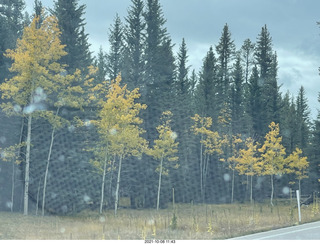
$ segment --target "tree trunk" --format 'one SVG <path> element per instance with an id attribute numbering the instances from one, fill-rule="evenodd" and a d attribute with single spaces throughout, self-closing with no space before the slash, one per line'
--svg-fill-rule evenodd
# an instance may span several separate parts
<path id="1" fill-rule="evenodd" d="M 24 215 L 28 215 L 28 197 L 29 191 L 28 193 L 29 185 L 29 176 L 30 158 L 31 142 L 31 138 L 32 120 L 32 114 L 30 113 L 28 117 L 27 137 L 26 145 L 27 143 L 26 150 L 26 158 L 25 173 L 25 177 L 24 196 Z"/>
<path id="2" fill-rule="evenodd" d="M 11 200 L 10 211 L 13 212 L 14 195 L 15 181 L 15 164 L 13 161 L 12 165 L 13 169 L 12 167 L 12 183 L 11 196 Z"/>
<path id="3" fill-rule="evenodd" d="M 251 188 L 253 188 L 252 184 L 253 186 L 253 177 L 251 174 L 250 188 L 250 203 L 253 203 L 253 189 Z"/>
<path id="4" fill-rule="evenodd" d="M 160 169 L 159 176 L 158 188 L 157 201 L 157 210 L 159 210 L 160 195 L 161 185 L 162 170 L 163 164 L 163 157 L 161 157 Z"/>
<path id="5" fill-rule="evenodd" d="M 119 160 L 118 176 L 117 179 L 116 191 L 115 196 L 115 216 L 117 216 L 117 212 L 119 200 L 119 193 L 120 179 L 121 173 L 122 159 L 122 155 L 120 155 Z"/>
<path id="6" fill-rule="evenodd" d="M 113 174 L 113 170 L 116 158 L 116 156 L 115 154 L 112 162 L 110 174 L 109 189 L 109 197 L 108 204 L 110 207 L 113 201 L 112 196 L 112 186 Z"/>
<path id="7" fill-rule="evenodd" d="M 204 199 L 203 184 L 203 147 L 202 143 L 200 143 L 200 195 L 202 203 L 203 203 Z M 201 140 L 202 142 L 203 137 L 201 134 Z"/>
<path id="8" fill-rule="evenodd" d="M 235 171 L 236 170 L 232 169 L 232 182 L 231 197 L 231 203 L 235 202 L 234 201 L 234 185 Z"/>
<path id="9" fill-rule="evenodd" d="M 54 141 L 55 131 L 56 130 L 53 124 L 53 127 L 51 135 L 51 139 L 49 149 L 46 168 L 44 179 L 43 188 L 42 211 L 42 216 L 44 216 L 45 201 L 46 193 L 46 189 L 48 173 L 50 163 L 51 159 L 52 150 Z M 60 109 L 60 107 L 58 107 L 56 113 L 55 117 L 57 117 Z"/>
<path id="10" fill-rule="evenodd" d="M 11 204 L 10 209 L 12 213 L 13 211 L 14 201 L 14 197 L 15 181 L 15 164 L 13 161 L 12 177 L 12 181 L 11 198 Z M 24 118 L 22 118 L 20 134 L 19 143 L 19 145 L 17 153 L 17 157 L 20 157 L 21 151 L 21 146 L 23 134 L 24 122 Z"/>
<path id="11" fill-rule="evenodd" d="M 105 179 L 106 171 L 108 159 L 108 149 L 106 149 L 106 154 L 104 163 L 103 174 L 102 181 L 101 190 L 101 194 L 100 209 L 99 213 L 102 214 L 103 204 L 104 199 L 104 195 Z"/>
<path id="12" fill-rule="evenodd" d="M 47 161 L 46 169 L 44 179 L 43 187 L 43 191 L 42 208 L 42 216 L 44 216 L 45 203 L 46 193 L 46 189 L 48 173 L 50 162 L 52 151 L 53 144 L 54 140 L 55 129 L 53 128 L 51 135 L 51 141 L 50 143 L 48 156 Z"/>
<path id="13" fill-rule="evenodd" d="M 271 206 L 273 206 L 273 202 L 274 188 L 273 179 L 273 175 L 271 175 L 271 196 L 270 200 Z"/>

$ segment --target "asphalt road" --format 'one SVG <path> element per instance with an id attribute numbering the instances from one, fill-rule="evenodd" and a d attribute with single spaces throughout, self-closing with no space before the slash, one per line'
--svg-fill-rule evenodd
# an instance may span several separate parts
<path id="1" fill-rule="evenodd" d="M 249 235 L 233 238 L 229 240 L 320 240 L 320 221 L 317 222 L 309 223 L 291 227 L 284 228 L 276 230 L 268 231 Z"/>

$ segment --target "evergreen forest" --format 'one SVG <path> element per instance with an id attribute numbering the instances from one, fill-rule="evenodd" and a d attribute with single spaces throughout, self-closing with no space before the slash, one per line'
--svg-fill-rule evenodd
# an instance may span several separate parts
<path id="1" fill-rule="evenodd" d="M 0 0 L 0 86 L 1 104 L 0 125 L 0 210 L 19 211 L 27 215 L 30 210 L 41 213 L 68 214 L 90 208 L 101 213 L 106 209 L 114 209 L 116 215 L 119 207 L 142 208 L 166 208 L 170 202 L 183 203 L 226 203 L 266 201 L 272 205 L 277 198 L 288 198 L 291 193 L 298 189 L 302 195 L 311 195 L 320 190 L 320 113 L 316 119 L 311 119 L 307 96 L 302 83 L 298 94 L 280 92 L 277 52 L 267 25 L 262 26 L 255 40 L 243 39 L 243 45 L 237 47 L 228 24 L 221 26 L 221 36 L 218 43 L 212 44 L 203 55 L 203 63 L 199 71 L 189 66 L 188 43 L 183 37 L 179 44 L 173 43 L 166 27 L 166 20 L 160 0 L 132 0 L 124 19 L 115 14 L 114 23 L 109 27 L 107 47 L 101 47 L 99 53 L 91 52 L 84 14 L 87 7 L 76 0 L 55 0 L 52 10 L 43 6 L 40 0 L 35 0 L 33 13 L 24 12 L 25 4 L 23 0 Z M 175 44 L 180 48 L 174 53 Z"/>

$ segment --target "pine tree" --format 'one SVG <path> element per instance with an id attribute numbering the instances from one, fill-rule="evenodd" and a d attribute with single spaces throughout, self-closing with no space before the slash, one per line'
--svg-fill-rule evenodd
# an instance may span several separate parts
<path id="1" fill-rule="evenodd" d="M 102 48 L 103 47 L 100 47 L 99 52 L 96 58 L 95 62 L 95 66 L 98 68 L 96 76 L 96 79 L 95 79 L 97 83 L 100 82 L 104 81 L 106 80 L 107 72 L 106 56 Z"/>
<path id="2" fill-rule="evenodd" d="M 85 72 L 85 74 L 88 73 L 87 67 L 92 64 L 91 54 L 89 50 L 88 35 L 84 33 L 84 28 L 85 24 L 83 16 L 85 11 L 86 6 L 82 5 L 78 6 L 79 0 L 56 0 L 54 3 L 54 9 L 49 11 L 58 18 L 59 28 L 62 32 L 61 39 L 62 44 L 66 45 L 65 51 L 69 54 L 62 58 L 61 63 L 67 65 L 67 69 L 68 73 L 73 73 L 77 68 Z"/>
<path id="3" fill-rule="evenodd" d="M 249 81 L 250 75 L 253 67 L 254 61 L 253 57 L 254 53 L 255 44 L 251 42 L 251 40 L 250 39 L 246 39 L 243 44 L 241 48 L 241 58 L 243 63 L 244 69 L 244 77 L 245 83 L 246 85 Z"/>
<path id="4" fill-rule="evenodd" d="M 145 68 L 145 75 L 144 79 L 146 86 L 146 103 L 148 107 L 146 111 L 146 129 L 148 132 L 148 136 L 151 141 L 155 139 L 154 136 L 156 133 L 155 129 L 157 125 L 162 112 L 169 109 L 172 105 L 172 96 L 174 83 L 174 74 L 175 70 L 174 59 L 172 48 L 172 43 L 167 33 L 167 31 L 164 25 L 166 21 L 163 15 L 161 6 L 158 0 L 148 0 L 146 4 L 145 16 L 146 28 Z"/>
<path id="5" fill-rule="evenodd" d="M 268 75 L 265 80 L 265 82 L 263 86 L 262 101 L 264 105 L 264 117 L 263 124 L 265 127 L 273 121 L 277 123 L 279 123 L 280 117 L 280 98 L 281 100 L 280 88 L 278 85 L 277 80 L 278 66 L 277 55 L 275 52 L 272 56 L 272 60 Z"/>
<path id="6" fill-rule="evenodd" d="M 296 105 L 293 97 L 291 97 L 289 92 L 287 92 L 283 98 L 281 100 L 280 125 L 280 132 L 283 139 L 283 144 L 286 149 L 288 154 L 292 153 L 295 148 L 296 148 L 297 144 L 297 135 L 296 131 L 297 127 L 297 122 Z"/>
<path id="7" fill-rule="evenodd" d="M 247 112 L 252 122 L 252 126 L 251 137 L 256 138 L 261 138 L 263 134 L 262 120 L 263 114 L 263 110 L 262 97 L 261 97 L 263 89 L 260 80 L 257 67 L 255 66 L 252 71 L 251 78 L 250 76 L 248 87 L 248 99 L 247 97 L 248 103 Z"/>
<path id="8" fill-rule="evenodd" d="M 231 116 L 232 133 L 233 135 L 238 134 L 242 134 L 246 132 L 245 127 L 247 126 L 244 122 L 244 103 L 243 76 L 243 71 L 242 69 L 240 55 L 238 55 L 235 62 L 234 69 L 232 77 L 231 92 L 231 110 L 232 112 Z"/>
<path id="9" fill-rule="evenodd" d="M 196 109 L 199 114 L 206 117 L 210 116 L 213 120 L 213 124 L 216 124 L 218 117 L 218 107 L 216 97 L 215 95 L 217 91 L 216 80 L 217 74 L 216 59 L 211 46 L 204 59 L 203 64 L 199 77 L 199 82 L 196 88 L 195 95 Z"/>
<path id="10" fill-rule="evenodd" d="M 218 84 L 217 90 L 217 94 L 218 104 L 222 105 L 227 103 L 227 106 L 230 106 L 230 90 L 231 74 L 230 69 L 231 71 L 231 66 L 235 52 L 235 46 L 234 42 L 231 38 L 231 34 L 229 28 L 227 24 L 225 24 L 219 43 L 216 47 L 217 59 L 217 86 Z M 224 109 L 221 106 L 220 109 Z"/>
<path id="11" fill-rule="evenodd" d="M 123 28 L 122 23 L 120 18 L 117 13 L 114 22 L 115 23 L 111 26 L 110 31 L 109 38 L 110 50 L 108 54 L 107 55 L 107 72 L 110 80 L 114 80 L 120 73 L 122 69 L 123 59 Z"/>
<path id="12" fill-rule="evenodd" d="M 257 39 L 256 47 L 255 52 L 255 60 L 258 66 L 259 72 L 259 76 L 261 77 L 263 84 L 267 78 L 269 74 L 270 68 L 271 70 L 273 52 L 272 49 L 272 39 L 266 25 L 262 28 L 262 29 Z"/>
<path id="13" fill-rule="evenodd" d="M 309 115 L 310 117 L 310 112 L 308 104 L 308 101 L 306 97 L 305 90 L 303 86 L 301 86 L 296 100 L 296 106 L 297 122 L 297 126 L 295 131 L 297 134 L 297 146 L 303 150 L 301 151 L 306 151 L 307 148 L 309 143 L 310 127 L 310 120 Z"/>
<path id="14" fill-rule="evenodd" d="M 142 95 L 146 93 L 146 87 L 143 79 L 144 71 L 144 56 L 145 31 L 146 25 L 145 21 L 143 17 L 143 11 L 144 5 L 143 0 L 132 0 L 132 5 L 129 9 L 127 18 L 125 18 L 126 23 L 124 35 L 125 45 L 124 50 L 124 54 L 125 58 L 124 61 L 124 65 L 122 74 L 124 82 L 128 84 L 129 89 L 139 88 Z"/>

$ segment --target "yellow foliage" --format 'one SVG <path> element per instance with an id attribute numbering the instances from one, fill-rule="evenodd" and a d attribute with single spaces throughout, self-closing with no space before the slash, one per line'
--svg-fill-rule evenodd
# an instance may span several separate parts
<path id="1" fill-rule="evenodd" d="M 302 157 L 302 150 L 298 148 L 296 148 L 294 152 L 288 156 L 285 160 L 287 168 L 286 167 L 286 172 L 294 174 L 296 179 L 299 180 L 301 180 L 305 178 L 308 178 L 307 171 L 308 166 L 309 168 L 309 162 L 307 161 L 307 157 Z"/>
<path id="2" fill-rule="evenodd" d="M 57 79 L 64 68 L 58 63 L 58 60 L 67 53 L 63 50 L 65 45 L 62 45 L 59 38 L 61 33 L 58 27 L 57 19 L 53 16 L 49 16 L 44 20 L 39 28 L 36 27 L 40 17 L 35 17 L 30 25 L 24 29 L 22 38 L 17 40 L 17 45 L 15 50 L 7 50 L 5 56 L 13 60 L 13 64 L 9 70 L 17 75 L 0 85 L 0 89 L 3 99 L 11 99 L 13 103 L 3 103 L 1 107 L 6 107 L 8 113 L 9 111 L 8 105 L 13 105 L 10 112 L 14 113 L 14 105 L 18 105 L 24 107 L 33 102 L 33 96 L 37 88 L 41 88 L 48 99 L 50 93 L 56 92 L 59 87 L 57 84 Z"/>
<path id="3" fill-rule="evenodd" d="M 127 155 L 139 156 L 147 147 L 147 141 L 140 136 L 145 132 L 139 126 L 143 121 L 138 115 L 142 109 L 146 109 L 146 105 L 134 102 L 140 97 L 140 95 L 137 88 L 132 91 L 128 90 L 126 85 L 120 86 L 121 78 L 119 75 L 116 80 L 112 81 L 109 86 L 105 101 L 100 100 L 101 109 L 99 113 L 99 119 L 93 122 L 97 127 L 101 140 L 102 145 L 109 146 L 108 150 L 111 152 L 124 157 Z"/>
<path id="4" fill-rule="evenodd" d="M 194 124 L 191 128 L 195 135 L 201 135 L 201 139 L 200 142 L 205 148 L 205 153 L 210 155 L 215 154 L 223 154 L 222 147 L 227 141 L 226 137 L 221 137 L 218 132 L 214 131 L 211 131 L 210 128 L 212 124 L 212 118 L 208 117 L 201 117 L 197 114 L 195 114 L 195 116 L 190 119 L 194 120 Z"/>
<path id="5" fill-rule="evenodd" d="M 162 173 L 166 176 L 169 172 L 165 167 L 165 163 L 170 162 L 174 162 L 180 159 L 176 156 L 175 156 L 178 151 L 178 142 L 175 142 L 176 137 L 173 132 L 170 125 L 172 114 L 170 111 L 166 111 L 162 113 L 162 124 L 157 127 L 157 130 L 159 134 L 158 139 L 154 140 L 154 144 L 153 148 L 148 149 L 146 153 L 156 159 L 161 161 L 164 165 L 161 165 L 162 169 Z M 176 169 L 180 166 L 178 164 L 171 166 Z M 156 171 L 160 172 L 160 166 L 159 166 Z"/>
<path id="6" fill-rule="evenodd" d="M 262 172 L 263 175 L 273 175 L 285 173 L 284 169 L 285 163 L 284 159 L 285 153 L 285 149 L 281 143 L 283 138 L 279 136 L 279 124 L 275 124 L 273 121 L 269 126 L 270 130 L 266 135 L 265 137 L 265 141 L 261 148 L 258 150 L 261 154 Z"/>
<path id="7" fill-rule="evenodd" d="M 237 164 L 235 168 L 239 173 L 241 175 L 249 175 L 247 176 L 260 175 L 261 173 L 261 165 L 259 159 L 257 155 L 257 144 L 254 143 L 253 139 L 249 137 L 246 141 L 245 145 L 246 149 L 243 149 L 239 150 L 239 156 L 235 159 L 237 160 Z"/>

